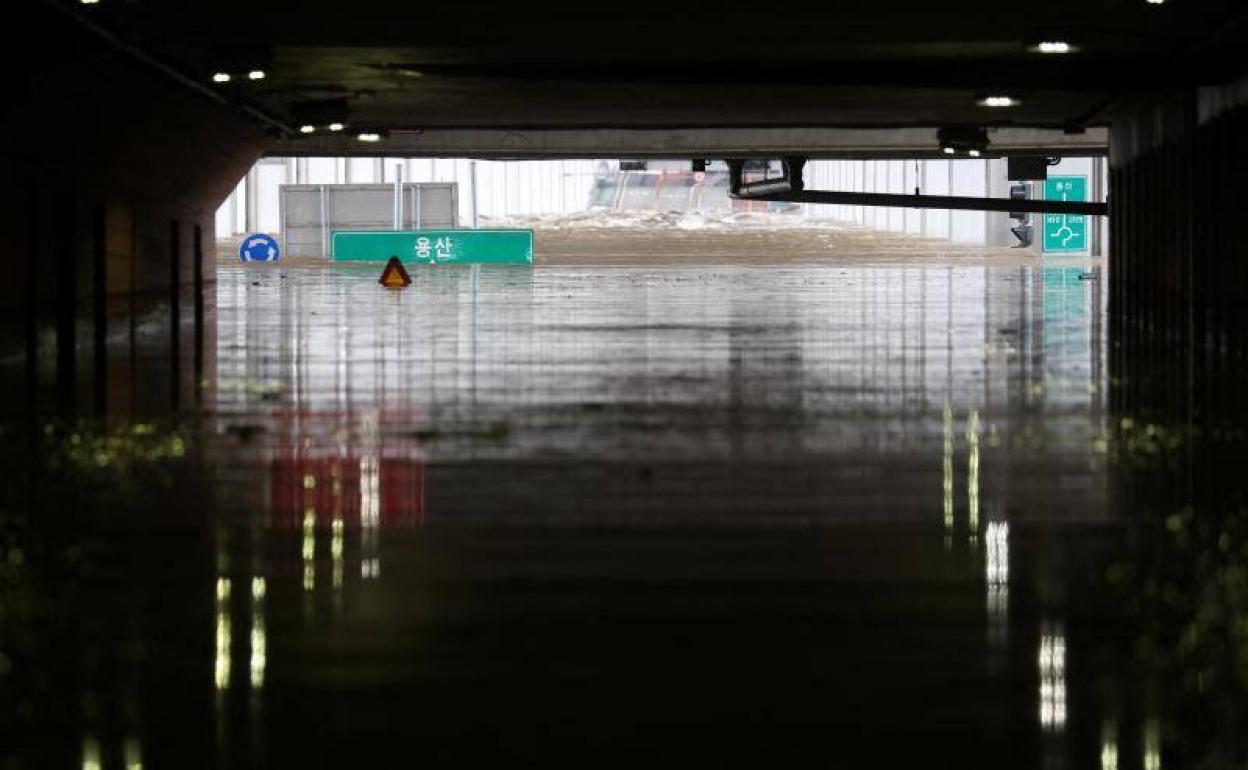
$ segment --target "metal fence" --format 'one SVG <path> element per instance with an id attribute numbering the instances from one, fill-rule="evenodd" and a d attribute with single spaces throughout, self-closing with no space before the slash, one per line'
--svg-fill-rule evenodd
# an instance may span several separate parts
<path id="1" fill-rule="evenodd" d="M 330 237 L 334 230 L 384 231 L 421 228 L 442 229 L 458 227 L 458 187 L 456 183 L 408 183 L 404 184 L 286 185 L 280 186 L 280 225 L 286 256 L 325 257 L 329 255 Z"/>

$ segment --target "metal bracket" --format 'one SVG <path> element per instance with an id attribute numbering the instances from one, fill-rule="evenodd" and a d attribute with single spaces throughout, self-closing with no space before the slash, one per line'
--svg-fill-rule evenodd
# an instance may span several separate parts
<path id="1" fill-rule="evenodd" d="M 864 206 L 1014 212 L 1027 212 L 1077 215 L 1108 216 L 1108 204 L 1103 202 L 1062 201 L 945 196 L 802 190 L 753 191 L 752 185 L 744 185 L 730 194 L 733 199 Z"/>
<path id="2" fill-rule="evenodd" d="M 1061 201 L 924 195 L 920 194 L 895 194 L 837 191 L 804 190 L 803 173 L 806 157 L 788 156 L 781 159 L 784 173 L 781 177 L 746 183 L 743 178 L 745 161 L 741 159 L 730 159 L 726 161 L 729 168 L 730 199 L 746 200 L 904 208 L 1048 213 L 1074 215 L 1108 216 L 1108 204 L 1103 202 Z"/>
<path id="3" fill-rule="evenodd" d="M 752 182 L 744 182 L 744 159 L 730 159 L 726 161 L 729 168 L 730 196 L 736 198 L 754 197 L 769 194 L 781 194 L 802 191 L 804 187 L 803 170 L 807 158 L 795 156 L 781 158 L 783 176 Z"/>

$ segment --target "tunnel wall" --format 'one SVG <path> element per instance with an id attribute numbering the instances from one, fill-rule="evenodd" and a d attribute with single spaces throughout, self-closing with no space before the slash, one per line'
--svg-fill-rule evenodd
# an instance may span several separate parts
<path id="1" fill-rule="evenodd" d="M 1196 424 L 1234 421 L 1245 415 L 1248 354 L 1248 244 L 1242 223 L 1247 212 L 1243 187 L 1248 177 L 1248 79 L 1227 86 L 1158 95 L 1126 108 L 1115 118 L 1111 142 L 1111 333 L 1114 339 L 1111 366 L 1119 402 L 1131 411 L 1172 415 Z"/>
<path id="2" fill-rule="evenodd" d="M 211 292 L 215 273 L 214 218 L 216 207 L 265 148 L 265 134 L 224 103 L 194 89 L 56 7 L 34 5 L 23 33 L 27 43 L 6 49 L 7 71 L 19 74 L 6 106 L 13 119 L 2 122 L 0 215 L 5 235 L 0 244 L 7 280 L 0 282 L 0 376 L 4 392 L 3 413 L 85 416 L 104 413 L 139 416 L 186 404 L 211 361 Z"/>

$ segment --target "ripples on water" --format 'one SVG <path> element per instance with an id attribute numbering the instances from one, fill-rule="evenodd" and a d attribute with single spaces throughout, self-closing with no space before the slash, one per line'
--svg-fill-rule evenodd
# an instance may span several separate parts
<path id="1" fill-rule="evenodd" d="M 416 272 L 411 290 L 385 292 L 369 269 L 220 270 L 215 341 L 198 408 L 150 422 L 48 427 L 21 439 L 39 470 L 14 481 L 4 515 L 0 704 L 9 741 L 0 754 L 17 767 L 430 763 L 705 764 L 709 761 L 1009 767 L 1217 767 L 1241 762 L 1246 588 L 1238 502 L 1208 503 L 1186 467 L 1195 440 L 1189 427 L 1109 409 L 1102 281 L 1080 279 L 1087 267 L 890 266 L 453 269 Z"/>

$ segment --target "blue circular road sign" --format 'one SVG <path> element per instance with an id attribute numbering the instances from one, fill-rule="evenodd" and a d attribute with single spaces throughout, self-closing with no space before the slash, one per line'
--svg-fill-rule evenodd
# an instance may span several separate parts
<path id="1" fill-rule="evenodd" d="M 280 260 L 280 247 L 275 239 L 265 234 L 252 234 L 245 237 L 240 244 L 239 257 L 241 262 L 276 261 Z"/>

